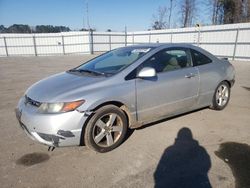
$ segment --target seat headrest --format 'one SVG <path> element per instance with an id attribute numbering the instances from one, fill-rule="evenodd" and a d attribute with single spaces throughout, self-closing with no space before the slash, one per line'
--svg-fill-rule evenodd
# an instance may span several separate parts
<path id="1" fill-rule="evenodd" d="M 168 62 L 169 62 L 169 65 L 175 66 L 179 66 L 177 59 L 175 57 L 171 57 Z"/>

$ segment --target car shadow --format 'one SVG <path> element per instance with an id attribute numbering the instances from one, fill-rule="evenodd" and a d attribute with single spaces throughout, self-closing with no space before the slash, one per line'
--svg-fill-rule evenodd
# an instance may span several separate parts
<path id="1" fill-rule="evenodd" d="M 167 187 L 172 188 L 212 188 L 208 177 L 208 172 L 211 167 L 211 161 L 209 156 L 205 149 L 201 146 L 200 146 L 198 141 L 193 138 L 191 130 L 188 128 L 183 128 L 179 130 L 179 131 L 173 145 L 165 149 L 163 154 L 154 173 L 155 188 Z"/>

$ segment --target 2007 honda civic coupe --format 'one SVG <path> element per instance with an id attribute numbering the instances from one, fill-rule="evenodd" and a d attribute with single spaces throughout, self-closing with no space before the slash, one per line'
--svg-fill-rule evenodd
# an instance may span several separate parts
<path id="1" fill-rule="evenodd" d="M 219 59 L 201 48 L 187 44 L 158 44 L 146 44 L 119 48 L 105 53 L 73 69 L 51 76 L 40 81 L 31 86 L 20 100 L 16 109 L 17 119 L 27 135 L 43 144 L 54 147 L 80 145 L 84 144 L 97 152 L 107 152 L 117 147 L 122 143 L 129 128 L 137 128 L 147 123 L 205 107 L 210 107 L 216 110 L 223 110 L 227 105 L 230 98 L 230 89 L 233 85 L 235 80 L 235 73 L 234 68 L 227 60 Z"/>

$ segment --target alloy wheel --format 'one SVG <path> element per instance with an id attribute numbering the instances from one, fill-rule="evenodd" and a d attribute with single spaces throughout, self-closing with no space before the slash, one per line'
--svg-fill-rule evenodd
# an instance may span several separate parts
<path id="1" fill-rule="evenodd" d="M 216 103 L 219 104 L 217 105 L 222 107 L 227 104 L 229 97 L 229 88 L 225 85 L 223 84 L 219 86 L 216 92 Z"/>
<path id="2" fill-rule="evenodd" d="M 123 123 L 120 116 L 117 114 L 113 113 L 109 113 L 104 115 L 96 121 L 96 122 L 93 128 L 92 135 L 94 141 L 98 146 L 103 147 L 109 147 L 115 144 L 119 139 L 122 134 L 123 128 Z"/>

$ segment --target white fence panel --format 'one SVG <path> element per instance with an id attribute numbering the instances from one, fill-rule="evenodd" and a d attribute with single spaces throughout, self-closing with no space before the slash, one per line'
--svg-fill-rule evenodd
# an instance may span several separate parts
<path id="1" fill-rule="evenodd" d="M 149 35 L 147 34 L 143 35 L 135 35 L 134 38 L 134 43 L 149 43 Z"/>
<path id="2" fill-rule="evenodd" d="M 211 43 L 235 43 L 236 36 L 237 30 L 233 30 L 235 31 L 202 31 L 201 34 L 200 38 L 200 42 Z"/>
<path id="3" fill-rule="evenodd" d="M 250 45 L 246 45 L 242 44 L 244 45 L 237 45 L 236 52 L 236 56 L 240 57 L 238 58 L 248 57 L 250 59 L 249 55 L 250 49 Z"/>
<path id="4" fill-rule="evenodd" d="M 250 43 L 250 28 L 247 30 L 239 30 L 238 41 L 239 42 L 246 42 Z"/>
<path id="5" fill-rule="evenodd" d="M 127 32 L 129 33 L 121 32 L 88 32 L 84 31 L 74 32 L 50 33 L 36 34 L 0 34 L 0 56 L 27 55 L 46 55 L 63 54 L 104 52 L 116 48 L 134 44 L 154 43 L 158 42 L 167 43 L 190 43 L 199 46 L 220 57 L 227 57 L 233 59 L 241 59 L 250 60 L 250 23 L 243 23 L 241 24 L 233 24 L 213 26 L 206 26 L 198 28 L 185 28 L 149 31 Z"/>
<path id="6" fill-rule="evenodd" d="M 172 36 L 170 35 L 173 35 L 168 33 L 166 34 L 151 34 L 150 41 L 153 43 L 157 42 L 170 43 L 171 42 L 171 38 Z"/>
<path id="7" fill-rule="evenodd" d="M 123 43 L 124 45 L 125 41 L 125 35 L 112 35 L 111 39 L 111 43 Z"/>
<path id="8" fill-rule="evenodd" d="M 31 55 L 35 55 L 34 47 L 33 46 L 31 47 L 14 47 L 10 46 L 12 47 L 8 47 L 8 54 L 9 56 L 14 55 L 12 56 L 21 55 L 26 55 L 24 56 Z"/>
<path id="9" fill-rule="evenodd" d="M 113 49 L 123 47 L 126 45 L 122 44 L 112 44 L 111 49 Z"/>
<path id="10" fill-rule="evenodd" d="M 52 55 L 63 54 L 63 49 L 61 45 L 56 45 L 51 46 L 37 46 L 37 54 L 42 55 Z"/>
<path id="11" fill-rule="evenodd" d="M 5 47 L 0 47 L 0 56 L 7 56 L 6 53 Z"/>
<path id="12" fill-rule="evenodd" d="M 103 52 L 111 50 L 110 49 L 110 48 L 109 44 L 95 44 L 93 48 L 93 51 L 96 52 Z"/>
<path id="13" fill-rule="evenodd" d="M 189 43 L 193 44 L 198 42 L 198 33 L 190 32 L 192 33 L 182 33 L 181 32 L 173 34 L 172 41 L 174 43 Z"/>
<path id="14" fill-rule="evenodd" d="M 0 38 L 0 56 L 7 56 L 6 52 L 5 41 L 4 43 L 4 38 Z"/>
<path id="15" fill-rule="evenodd" d="M 199 46 L 213 54 L 216 54 L 216 56 L 221 57 L 227 57 L 232 58 L 234 50 L 234 45 L 226 45 L 222 44 L 218 45 L 208 44 L 202 44 Z M 230 54 L 232 55 L 227 55 Z"/>
<path id="16" fill-rule="evenodd" d="M 65 54 L 81 53 L 89 53 L 90 49 L 89 48 L 89 44 L 76 44 L 72 45 L 65 45 Z"/>
<path id="17" fill-rule="evenodd" d="M 93 43 L 109 43 L 109 36 L 107 35 L 103 35 L 105 36 L 97 35 L 99 36 L 94 35 L 93 38 Z"/>

